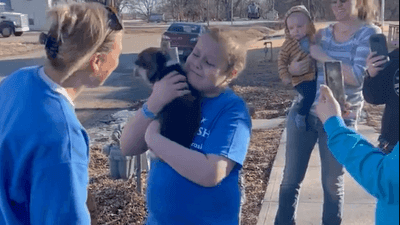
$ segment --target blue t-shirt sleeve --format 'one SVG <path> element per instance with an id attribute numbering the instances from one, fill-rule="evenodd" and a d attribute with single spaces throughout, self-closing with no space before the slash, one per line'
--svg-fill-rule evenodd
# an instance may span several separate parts
<path id="1" fill-rule="evenodd" d="M 34 171 L 32 181 L 31 190 L 30 213 L 31 224 L 34 225 L 72 224 L 77 224 L 90 225 L 90 216 L 86 204 L 87 195 L 88 173 L 87 165 L 79 163 L 60 163 L 60 164 L 44 168 L 40 171 Z"/>
<path id="2" fill-rule="evenodd" d="M 328 135 L 328 144 L 329 148 L 338 161 L 340 163 L 344 165 L 347 170 L 357 182 L 376 198 L 389 204 L 399 204 L 399 144 L 397 144 L 392 153 L 386 156 L 360 135 L 345 126 L 342 118 L 338 117 L 332 117 L 325 122 L 324 127 Z"/>
<path id="3" fill-rule="evenodd" d="M 89 151 L 88 145 L 89 141 L 86 133 L 75 120 L 73 120 L 74 115 L 68 110 L 63 108 L 63 110 L 53 112 L 58 116 L 50 116 L 47 120 L 42 118 L 38 128 L 41 132 L 37 141 L 33 143 L 31 149 L 35 149 L 34 151 L 35 159 L 33 160 L 30 196 L 30 216 L 32 224 L 90 224 L 90 216 L 86 205 L 87 195 L 87 187 L 89 179 L 88 173 Z M 57 109 L 55 102 L 48 110 Z M 45 111 L 50 114 L 52 111 Z"/>
<path id="4" fill-rule="evenodd" d="M 248 147 L 250 142 L 251 130 L 251 120 L 246 107 L 243 102 L 236 102 L 230 107 L 225 109 L 221 114 L 215 124 L 207 140 L 204 144 L 204 149 L 208 149 L 207 150 L 206 154 L 210 154 L 221 155 L 230 159 L 241 165 L 243 165 L 246 155 Z"/>

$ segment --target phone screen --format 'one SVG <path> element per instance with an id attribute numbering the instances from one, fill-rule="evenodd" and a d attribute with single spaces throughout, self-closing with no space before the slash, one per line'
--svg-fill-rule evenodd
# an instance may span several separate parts
<path id="1" fill-rule="evenodd" d="M 344 87 L 344 80 L 342 70 L 342 66 L 341 61 L 329 61 L 331 62 L 326 62 L 324 63 L 325 71 L 325 84 L 331 89 L 336 100 L 338 101 L 342 108 L 342 110 L 344 110 L 346 101 Z"/>
<path id="2" fill-rule="evenodd" d="M 381 55 L 388 56 L 388 49 L 386 40 L 386 36 L 382 34 L 374 34 L 373 36 L 372 34 L 369 40 L 370 40 L 370 44 L 371 52 L 377 52 L 377 55 Z"/>

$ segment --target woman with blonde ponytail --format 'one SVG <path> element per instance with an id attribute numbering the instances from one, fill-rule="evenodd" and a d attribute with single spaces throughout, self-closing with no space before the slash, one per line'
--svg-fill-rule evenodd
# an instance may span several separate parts
<path id="1" fill-rule="evenodd" d="M 374 0 L 331 0 L 331 8 L 336 18 L 337 22 L 317 32 L 316 37 L 316 44 L 310 47 L 311 56 L 318 61 L 317 68 L 317 93 L 307 121 L 310 126 L 310 130 L 304 131 L 297 128 L 295 120 L 300 108 L 299 101 L 295 100 L 288 116 L 287 130 L 286 160 L 283 178 L 280 188 L 279 201 L 279 206 L 275 221 L 275 225 L 284 224 L 295 224 L 295 215 L 301 184 L 304 179 L 310 157 L 315 145 L 318 140 L 321 159 L 321 175 L 324 197 L 322 224 L 329 225 L 339 225 L 342 221 L 344 194 L 344 172 L 343 167 L 330 152 L 327 143 L 328 138 L 323 125 L 316 113 L 317 100 L 320 94 L 319 88 L 324 82 L 324 70 L 323 63 L 327 61 L 341 61 L 344 81 L 346 100 L 350 107 L 343 116 L 346 125 L 356 130 L 359 117 L 364 102 L 362 91 L 364 76 L 364 69 L 366 65 L 366 60 L 370 52 L 369 45 L 369 37 L 373 34 L 381 32 L 379 28 L 372 24 L 372 19 L 376 17 Z M 309 61 L 307 59 L 299 62 L 293 62 L 289 67 L 289 71 L 294 74 L 301 73 L 303 67 L 308 66 Z"/>
<path id="2" fill-rule="evenodd" d="M 122 47 L 123 27 L 114 9 L 97 3 L 68 3 L 51 8 L 48 13 L 51 24 L 48 34 L 41 34 L 47 57 L 45 65 L 22 68 L 4 79 L 0 86 L 0 210 L 0 225 L 39 224 L 90 224 L 90 217 L 86 205 L 88 180 L 89 142 L 88 135 L 76 116 L 73 101 L 84 87 L 99 87 L 117 66 Z"/>

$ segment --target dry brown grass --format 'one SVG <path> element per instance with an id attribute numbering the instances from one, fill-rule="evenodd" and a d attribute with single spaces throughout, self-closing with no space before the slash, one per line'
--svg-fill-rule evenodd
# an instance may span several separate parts
<path id="1" fill-rule="evenodd" d="M 43 49 L 43 45 L 38 44 L 40 43 L 30 42 L 22 42 L 12 41 L 10 42 L 0 42 L 0 56 L 1 58 L 11 56 L 27 54 L 28 53 Z"/>

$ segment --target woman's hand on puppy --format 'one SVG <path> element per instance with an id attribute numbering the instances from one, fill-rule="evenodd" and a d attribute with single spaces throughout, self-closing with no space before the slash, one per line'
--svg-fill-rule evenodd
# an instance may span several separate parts
<path id="1" fill-rule="evenodd" d="M 162 79 L 154 84 L 152 92 L 147 102 L 149 110 L 155 114 L 157 114 L 161 111 L 163 107 L 172 101 L 176 98 L 190 93 L 188 86 L 186 77 L 176 72 L 172 72 L 166 76 Z"/>

